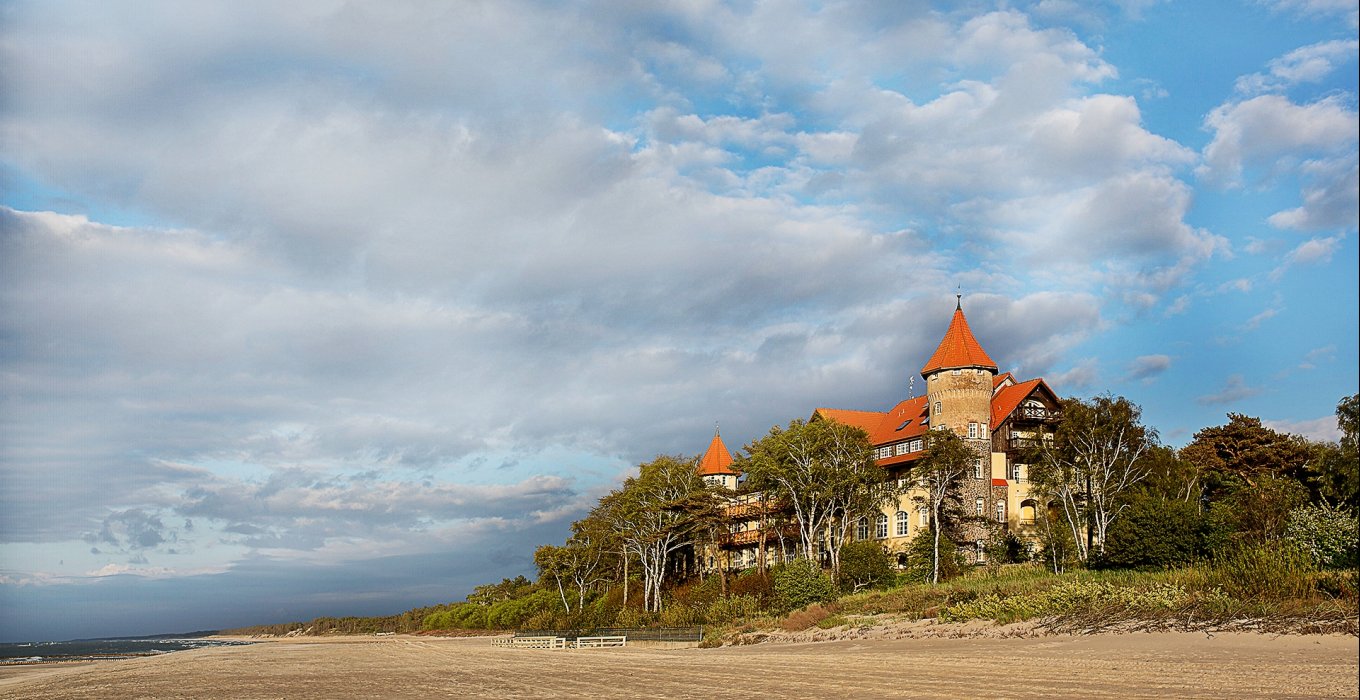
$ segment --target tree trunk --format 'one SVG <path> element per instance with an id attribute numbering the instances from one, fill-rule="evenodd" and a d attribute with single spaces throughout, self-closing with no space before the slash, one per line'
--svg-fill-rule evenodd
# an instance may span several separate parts
<path id="1" fill-rule="evenodd" d="M 939 547 L 940 535 L 939 508 L 937 504 L 932 513 L 933 547 L 933 560 L 932 583 L 939 584 Z"/>
<path id="2" fill-rule="evenodd" d="M 622 548 L 623 566 L 623 589 L 622 604 L 625 609 L 628 603 L 628 591 L 629 587 L 628 570 L 629 559 L 626 545 Z"/>

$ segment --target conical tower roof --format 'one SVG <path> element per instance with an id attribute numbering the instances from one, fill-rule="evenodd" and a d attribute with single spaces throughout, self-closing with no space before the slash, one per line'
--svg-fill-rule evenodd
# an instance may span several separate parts
<path id="1" fill-rule="evenodd" d="M 720 435 L 715 430 L 715 435 L 700 461 L 698 471 L 699 476 L 724 475 L 739 475 L 739 472 L 732 468 L 734 460 L 731 454 L 721 439 Z"/>
<path id="2" fill-rule="evenodd" d="M 964 368 L 972 367 L 990 369 L 994 372 L 998 371 L 998 367 L 982 348 L 973 334 L 962 311 L 960 302 L 957 306 L 950 324 L 942 340 L 934 354 L 921 370 L 923 377 L 941 369 Z"/>

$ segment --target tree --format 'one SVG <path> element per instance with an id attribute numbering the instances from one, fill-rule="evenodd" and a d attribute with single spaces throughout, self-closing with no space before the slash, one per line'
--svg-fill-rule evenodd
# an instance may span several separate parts
<path id="1" fill-rule="evenodd" d="M 948 514 L 947 503 L 958 501 L 958 489 L 970 466 L 978 457 L 976 451 L 949 429 L 931 429 L 925 437 L 925 451 L 922 457 L 911 469 L 917 483 L 926 492 L 926 503 L 930 516 L 930 530 L 933 541 L 931 551 L 932 560 L 930 582 L 937 585 L 941 579 L 941 539 L 947 523 L 956 519 L 944 517 Z"/>
<path id="2" fill-rule="evenodd" d="M 584 608 L 587 591 L 597 583 L 604 580 L 602 564 L 607 554 L 605 546 L 608 532 L 591 526 L 598 524 L 587 518 L 572 524 L 574 533 L 561 548 L 545 544 L 535 551 L 534 559 L 542 578 L 552 578 L 555 582 L 565 610 L 569 613 L 573 610 L 567 601 L 566 589 L 574 589 L 577 595 L 578 611 Z"/>
<path id="3" fill-rule="evenodd" d="M 1313 502 L 1354 509 L 1360 506 L 1360 457 L 1357 453 L 1357 432 L 1360 428 L 1360 393 L 1341 399 L 1336 408 L 1336 414 L 1342 434 L 1340 441 L 1335 443 L 1321 442 L 1312 444 L 1313 453 L 1310 463 L 1309 486 Z"/>
<path id="4" fill-rule="evenodd" d="M 1203 489 L 1203 474 L 1193 461 L 1184 459 L 1172 448 L 1158 445 L 1149 449 L 1144 458 L 1149 474 L 1135 489 L 1151 497 L 1189 502 L 1199 504 Z"/>
<path id="5" fill-rule="evenodd" d="M 1093 552 L 1102 553 L 1109 527 L 1127 505 L 1123 498 L 1130 489 L 1149 474 L 1149 466 L 1144 457 L 1157 443 L 1157 431 L 1140 425 L 1141 408 L 1124 398 L 1105 395 L 1093 398 L 1089 403 L 1074 398 L 1063 401 L 1063 419 L 1052 441 L 1041 444 L 1039 457 L 1030 472 L 1034 489 L 1057 502 L 1074 541 L 1080 560 L 1087 561 Z"/>
<path id="6" fill-rule="evenodd" d="M 651 462 L 640 465 L 639 476 L 627 479 L 611 504 L 611 515 L 618 527 L 625 551 L 638 557 L 643 569 L 644 608 L 657 613 L 661 608 L 661 592 L 671 555 L 682 548 L 691 545 L 701 521 L 693 514 L 692 501 L 695 494 L 704 491 L 704 485 L 696 470 L 695 460 L 669 456 L 659 456 Z"/>
<path id="7" fill-rule="evenodd" d="M 839 568 L 840 554 L 849 524 L 888 503 L 898 493 L 896 482 L 887 480 L 874 460 L 868 437 L 862 430 L 833 421 L 819 420 L 807 422 L 796 418 L 787 428 L 773 427 L 765 437 L 747 446 L 740 466 L 751 488 L 764 491 L 767 495 L 788 504 L 799 532 L 801 553 L 804 559 L 816 561 L 819 542 L 829 533 L 826 549 L 834 576 Z"/>
<path id="8" fill-rule="evenodd" d="M 1205 496 L 1208 501 L 1218 501 L 1242 487 L 1255 487 L 1265 477 L 1285 477 L 1306 485 L 1312 451 L 1305 439 L 1265 427 L 1258 418 L 1229 412 L 1226 425 L 1204 428 L 1195 434 L 1191 443 L 1181 450 L 1181 457 L 1194 463 L 1204 475 Z"/>

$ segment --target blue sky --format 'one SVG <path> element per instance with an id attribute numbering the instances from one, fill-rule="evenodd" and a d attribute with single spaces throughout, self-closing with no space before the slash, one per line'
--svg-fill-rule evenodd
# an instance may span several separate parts
<path id="1" fill-rule="evenodd" d="M 1354 2 L 1291 0 L 1231 3 L 1041 1 L 1032 3 L 585 2 L 228 4 L 8 2 L 0 10 L 0 377 L 0 641 L 239 626 L 332 614 L 377 614 L 461 598 L 473 584 L 531 571 L 532 547 L 554 540 L 634 464 L 660 453 L 696 454 L 718 421 L 732 449 L 818 406 L 883 410 L 900 399 L 943 332 L 959 289 L 974 332 L 1003 369 L 1046 379 L 1063 396 L 1128 395 L 1172 446 L 1237 411 L 1314 439 L 1335 439 L 1334 404 L 1357 389 L 1357 20 Z"/>

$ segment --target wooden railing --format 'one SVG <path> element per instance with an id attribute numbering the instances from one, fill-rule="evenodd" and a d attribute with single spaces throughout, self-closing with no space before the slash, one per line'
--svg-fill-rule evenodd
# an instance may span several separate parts
<path id="1" fill-rule="evenodd" d="M 1054 421 L 1061 419 L 1061 412 L 1040 407 L 1026 406 L 1021 406 L 1016 409 L 1013 415 L 1018 418 L 1029 420 Z"/>

